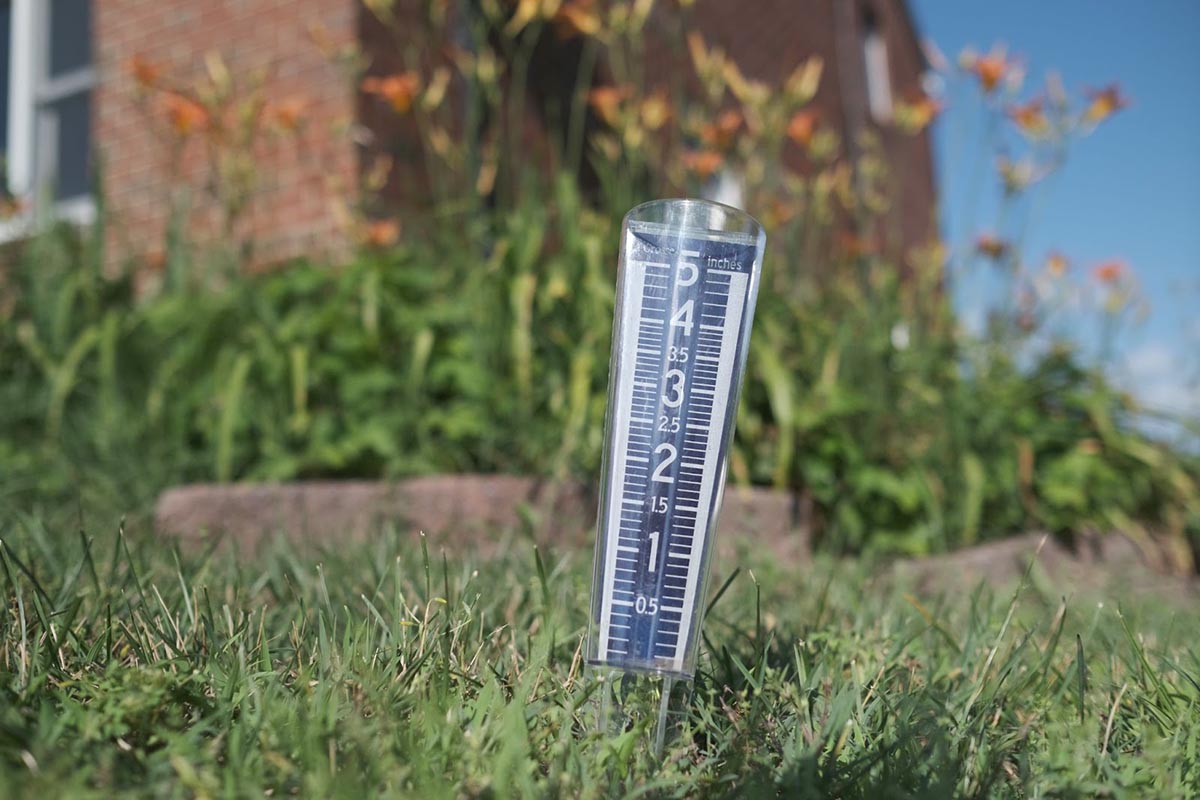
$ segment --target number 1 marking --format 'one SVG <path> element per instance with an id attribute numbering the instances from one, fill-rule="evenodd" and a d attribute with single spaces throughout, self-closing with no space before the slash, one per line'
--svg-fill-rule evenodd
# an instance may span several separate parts
<path id="1" fill-rule="evenodd" d="M 652 573 L 656 571 L 657 554 L 660 531 L 652 531 L 648 536 L 650 543 L 649 559 L 648 572 Z"/>

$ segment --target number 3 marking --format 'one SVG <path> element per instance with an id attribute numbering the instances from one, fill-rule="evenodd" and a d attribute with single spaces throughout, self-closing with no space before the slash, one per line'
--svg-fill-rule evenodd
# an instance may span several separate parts
<path id="1" fill-rule="evenodd" d="M 683 397 L 683 389 L 685 381 L 685 375 L 680 369 L 671 369 L 665 373 L 664 377 L 666 382 L 664 393 L 662 397 L 662 401 L 665 406 L 672 408 L 679 408 L 682 403 Z"/>

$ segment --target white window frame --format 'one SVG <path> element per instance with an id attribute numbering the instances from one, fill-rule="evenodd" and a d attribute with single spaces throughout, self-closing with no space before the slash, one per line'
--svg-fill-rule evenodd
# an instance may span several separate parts
<path id="1" fill-rule="evenodd" d="M 95 66 L 90 65 L 53 78 L 49 76 L 50 41 L 50 4 L 44 0 L 12 0 L 10 25 L 7 175 L 10 192 L 22 201 L 25 209 L 21 214 L 0 222 L 0 242 L 25 237 L 50 220 L 63 219 L 82 225 L 92 224 L 96 215 L 96 199 L 87 193 L 47 203 L 47 193 L 52 198 L 58 135 L 56 115 L 47 108 L 51 103 L 80 92 L 94 89 L 97 82 Z"/>
<path id="2" fill-rule="evenodd" d="M 877 122 L 886 123 L 892 118 L 893 108 L 892 85 L 888 50 L 886 40 L 877 23 L 870 21 L 864 21 L 865 28 L 862 43 L 868 104 L 872 118 Z"/>

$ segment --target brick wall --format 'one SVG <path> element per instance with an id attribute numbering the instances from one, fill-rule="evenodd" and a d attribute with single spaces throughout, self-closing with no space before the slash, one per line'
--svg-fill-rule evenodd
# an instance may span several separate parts
<path id="1" fill-rule="evenodd" d="M 141 90 L 130 69 L 130 58 L 137 57 L 160 72 L 159 83 L 187 88 L 205 80 L 205 56 L 217 52 L 237 82 L 261 69 L 265 77 L 263 99 L 301 112 L 295 133 L 263 133 L 253 147 L 254 189 L 233 233 L 233 239 L 255 242 L 251 263 L 274 262 L 303 254 L 337 257 L 348 249 L 348 239 L 334 206 L 355 196 L 358 163 L 346 129 L 354 122 L 355 94 L 350 78 L 314 43 L 314 25 L 333 45 L 354 41 L 358 11 L 354 0 L 94 0 L 94 32 L 99 79 L 94 124 L 107 214 L 110 262 L 132 257 L 153 262 L 162 256 L 171 204 L 187 208 L 186 233 L 200 247 L 230 240 L 212 196 L 211 159 L 202 136 L 179 137 L 170 124 L 159 93 Z"/>
<path id="2" fill-rule="evenodd" d="M 893 96 L 895 101 L 916 99 L 925 67 L 917 32 L 913 29 L 904 0 L 755 0 L 741 3 L 724 0 L 697 0 L 692 12 L 695 27 L 702 31 L 708 44 L 725 50 L 747 77 L 778 85 L 800 64 L 813 55 L 823 58 L 824 68 L 818 92 L 811 105 L 823 124 L 840 130 L 843 154 L 853 154 L 858 133 L 868 128 L 878 133 L 891 176 L 890 209 L 878 230 L 858 232 L 900 261 L 917 245 L 927 244 L 935 233 L 936 198 L 930 137 L 927 130 L 916 135 L 900 132 L 890 125 L 877 125 L 869 114 L 862 43 L 865 14 L 871 12 L 886 43 Z M 650 34 L 660 42 L 650 53 L 648 74 L 665 76 L 679 70 L 690 73 L 687 56 L 671 45 L 672 27 L 663 20 L 664 11 L 652 19 Z M 808 168 L 798 148 L 789 144 L 783 155 L 789 167 L 804 173 Z M 849 229 L 851 221 L 846 217 L 839 224 Z"/>
<path id="3" fill-rule="evenodd" d="M 879 129 L 894 187 L 884 238 L 906 255 L 912 248 L 927 244 L 937 235 L 936 214 L 936 194 L 931 136 L 928 128 L 914 136 L 886 126 Z M 903 0 L 876 0 L 873 4 L 878 25 L 886 40 L 894 97 L 897 101 L 914 99 L 922 90 L 922 80 L 926 67 L 917 32 L 912 28 L 912 22 Z"/>
<path id="4" fill-rule="evenodd" d="M 412 67 L 402 55 L 406 44 L 377 23 L 356 0 L 94 0 L 99 84 L 95 115 L 112 257 L 155 257 L 163 252 L 169 209 L 188 200 L 187 234 L 199 246 L 244 239 L 257 245 L 252 263 L 274 263 L 300 254 L 337 258 L 347 253 L 352 240 L 335 209 L 356 201 L 360 164 L 370 168 L 379 156 L 389 156 L 393 166 L 377 212 L 388 206 L 403 209 L 406 226 L 416 225 L 432 194 L 411 121 L 357 91 L 350 78 L 313 40 L 314 25 L 330 45 L 357 44 L 368 74 L 385 75 Z M 862 233 L 884 241 L 885 250 L 900 257 L 934 233 L 935 195 L 928 133 L 912 137 L 873 123 L 867 110 L 861 44 L 863 14 L 869 7 L 886 39 L 895 98 L 909 97 L 918 90 L 924 64 L 903 0 L 756 0 L 752 3 L 700 0 L 693 10 L 694 23 L 712 45 L 723 47 L 750 77 L 777 83 L 810 55 L 823 56 L 826 67 L 815 103 L 823 122 L 842 130 L 845 152 L 851 152 L 854 132 L 869 126 L 878 128 L 894 179 L 893 210 L 881 230 Z M 231 74 L 242 79 L 259 69 L 266 70 L 268 100 L 302 103 L 304 123 L 294 137 L 264 136 L 253 152 L 258 186 L 232 237 L 222 230 L 207 178 L 213 162 L 197 136 L 188 140 L 178 158 L 172 157 L 172 135 L 161 108 L 142 99 L 127 64 L 133 55 L 161 68 L 164 82 L 181 87 L 203 80 L 205 55 L 219 52 Z M 661 8 L 648 26 L 650 79 L 689 68 L 675 29 L 663 21 Z M 548 150 L 531 111 L 526 157 Z M 416 20 L 422 4 L 416 0 L 397 0 L 398 17 Z M 534 70 L 534 75 L 575 74 L 554 64 Z M 460 106 L 463 86 L 455 79 L 447 102 Z M 400 26 L 401 38 L 425 35 L 416 23 Z M 804 169 L 798 151 L 787 154 L 792 168 Z M 551 56 L 571 60 L 560 42 Z"/>

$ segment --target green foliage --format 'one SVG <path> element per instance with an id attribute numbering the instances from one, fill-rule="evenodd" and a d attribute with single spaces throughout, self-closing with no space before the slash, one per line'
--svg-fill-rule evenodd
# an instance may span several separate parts
<path id="1" fill-rule="evenodd" d="M 1154 525 L 1184 541 L 1187 514 L 1200 507 L 1197 461 L 1149 439 L 1138 431 L 1136 403 L 1115 389 L 1065 345 L 1055 345 L 1022 368 L 1015 362 L 1020 343 L 1004 338 L 975 339 L 960 332 L 932 271 L 901 280 L 885 261 L 865 258 L 829 284 L 789 290 L 779 280 L 779 261 L 767 278 L 781 284 L 762 293 L 733 463 L 733 475 L 746 482 L 795 489 L 816 503 L 818 531 L 834 550 L 928 553 L 1039 526 L 1065 535 L 1089 525 L 1105 529 Z M 1180 549 L 1180 565 L 1190 564 L 1186 548 Z"/>
<path id="2" fill-rule="evenodd" d="M 12 308 L 0 321 L 0 490 L 22 508 L 35 506 L 137 513 L 166 485 L 183 481 L 391 477 L 453 471 L 513 472 L 594 481 L 601 447 L 615 265 L 616 220 L 582 207 L 568 180 L 557 183 L 554 203 L 537 203 L 452 235 L 447 231 L 396 249 L 366 253 L 344 268 L 304 263 L 209 290 L 180 287 L 138 302 L 129 280 L 102 277 L 86 239 L 64 230 L 36 240 L 16 276 Z M 1162 530 L 1174 536 L 1177 566 L 1191 563 L 1184 537 L 1197 532 L 1197 463 L 1139 434 L 1132 403 L 1061 346 L 1020 367 L 1005 340 L 976 340 L 961 334 L 938 286 L 936 265 L 905 280 L 878 257 L 848 263 L 837 281 L 795 281 L 785 241 L 768 260 L 732 464 L 734 480 L 794 490 L 812 499 L 819 542 L 834 551 L 932 552 L 1039 526 L 1066 534 L 1087 527 Z"/>
<path id="3" fill-rule="evenodd" d="M 390 476 L 469 470 L 566 473 L 585 448 L 594 462 L 599 444 L 612 307 L 612 225 L 581 208 L 565 186 L 553 220 L 547 210 L 510 216 L 485 235 L 365 255 L 342 269 L 300 263 L 276 274 L 239 280 L 217 291 L 176 290 L 139 304 L 126 281 L 108 281 L 80 258 L 30 256 L 22 266 L 12 311 L 0 320 L 0 371 L 6 396 L 0 420 L 6 490 L 68 489 L 70 477 L 48 478 L 72 463 L 113 477 L 125 471 L 144 491 L 123 493 L 141 500 L 172 481 Z M 73 238 L 65 230 L 35 245 L 36 249 Z M 550 229 L 560 234 L 552 251 L 543 242 Z"/>
<path id="4" fill-rule="evenodd" d="M 110 535 L 67 537 L 31 518 L 0 528 L 0 789 L 4 796 L 189 796 L 612 797 L 637 792 L 667 797 L 725 796 L 860 797 L 1194 796 L 1200 789 L 1200 663 L 1198 618 L 1143 601 L 1121 609 L 1027 587 L 1016 595 L 976 594 L 924 604 L 844 563 L 820 561 L 802 577 L 751 556 L 710 612 L 695 691 L 660 763 L 651 749 L 653 699 L 627 701 L 636 722 L 613 737 L 597 732 L 599 684 L 580 664 L 588 573 L 586 559 L 549 553 L 431 559 L 427 547 L 389 531 L 358 545 L 337 544 L 315 560 L 281 542 L 254 558 L 178 553 L 158 542 Z"/>

